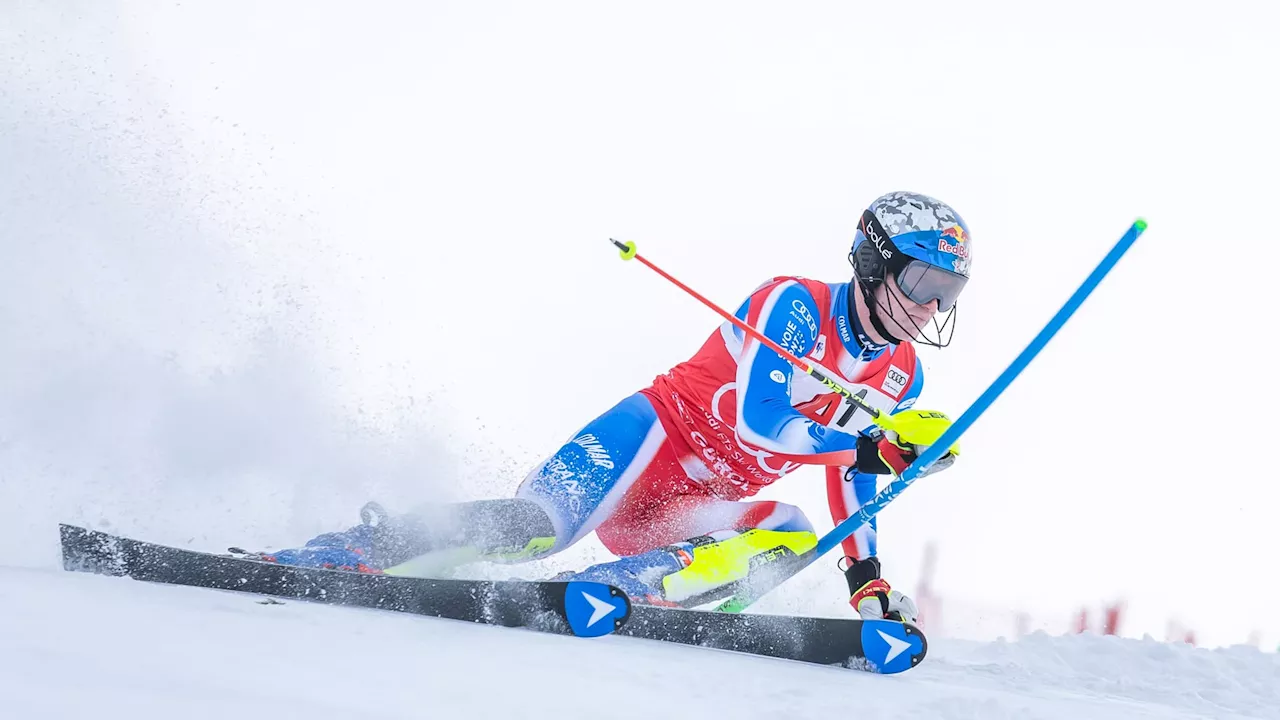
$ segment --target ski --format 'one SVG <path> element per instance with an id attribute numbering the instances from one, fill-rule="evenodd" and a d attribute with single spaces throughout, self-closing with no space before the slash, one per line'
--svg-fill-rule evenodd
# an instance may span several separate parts
<path id="1" fill-rule="evenodd" d="M 611 585 L 578 581 L 483 581 L 414 578 L 323 569 L 293 567 L 257 560 L 219 555 L 153 544 L 65 524 L 60 525 L 63 565 L 66 570 L 127 577 L 144 581 L 201 587 L 341 605 L 365 607 L 585 637 L 605 635 L 624 627 L 633 608 L 624 593 Z"/>
<path id="2" fill-rule="evenodd" d="M 639 605 L 634 605 L 628 624 L 618 631 L 619 635 L 719 649 L 826 665 L 835 665 L 883 674 L 900 673 L 918 665 L 925 658 L 927 643 L 924 633 L 912 625 L 895 621 L 729 613 Z"/>
<path id="3" fill-rule="evenodd" d="M 824 665 L 836 665 L 885 674 L 906 671 L 923 661 L 928 647 L 924 634 L 912 625 L 891 621 L 727 613 L 631 604 L 621 591 L 610 585 L 578 581 L 484 581 L 415 578 L 288 566 L 247 558 L 212 554 L 149 543 L 65 524 L 60 526 L 64 569 L 127 577 L 139 580 L 378 609 L 579 636 L 597 636 L 614 632 L 623 636 L 738 652 Z"/>

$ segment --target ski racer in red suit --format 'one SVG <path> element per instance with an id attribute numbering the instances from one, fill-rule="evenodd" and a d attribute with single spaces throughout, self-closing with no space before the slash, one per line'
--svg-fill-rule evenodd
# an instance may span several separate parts
<path id="1" fill-rule="evenodd" d="M 559 552 L 592 532 L 621 559 L 593 566 L 572 577 L 615 584 L 637 601 L 691 606 L 728 596 L 772 557 L 811 550 L 818 540 L 810 520 L 794 505 L 748 498 L 804 464 L 824 465 L 832 521 L 841 522 L 876 493 L 876 476 L 899 473 L 951 424 L 944 414 L 913 409 L 924 381 L 912 339 L 942 348 L 949 342 L 956 300 L 969 276 L 971 245 L 967 226 L 949 205 L 918 193 L 896 192 L 878 198 L 861 216 L 850 256 L 855 275 L 850 282 L 830 283 L 784 275 L 761 284 L 738 308 L 735 316 L 842 384 L 869 405 L 900 419 L 901 431 L 879 434 L 867 413 L 791 365 L 788 361 L 727 321 L 713 332 L 696 354 L 590 422 L 528 475 L 512 498 L 428 507 L 393 517 L 371 502 L 362 512 L 363 523 L 347 531 L 320 535 L 301 548 L 276 552 L 268 558 L 290 564 L 422 575 L 475 559 L 515 563 Z M 915 620 L 916 605 L 881 578 L 873 522 L 846 539 L 842 563 L 855 609 L 864 617 Z M 949 467 L 959 452 L 953 447 L 931 470 Z"/>

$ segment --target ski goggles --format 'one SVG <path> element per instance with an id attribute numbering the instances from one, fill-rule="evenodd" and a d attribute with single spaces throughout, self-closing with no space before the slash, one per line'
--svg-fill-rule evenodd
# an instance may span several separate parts
<path id="1" fill-rule="evenodd" d="M 914 258 L 900 269 L 895 276 L 898 285 L 904 295 L 916 304 L 923 305 L 937 299 L 939 311 L 948 311 L 954 306 L 967 281 L 966 277 Z"/>

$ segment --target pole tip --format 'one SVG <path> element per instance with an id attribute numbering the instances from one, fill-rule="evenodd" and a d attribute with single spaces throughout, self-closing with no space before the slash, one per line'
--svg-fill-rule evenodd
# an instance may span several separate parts
<path id="1" fill-rule="evenodd" d="M 619 249 L 621 258 L 624 260 L 630 260 L 634 258 L 637 252 L 635 242 L 633 241 L 628 241 L 624 243 L 614 239 L 610 238 L 610 241 Z"/>
<path id="2" fill-rule="evenodd" d="M 1148 228 L 1148 224 L 1146 220 L 1139 217 L 1134 223 L 1134 225 L 1140 232 L 1144 231 Z"/>

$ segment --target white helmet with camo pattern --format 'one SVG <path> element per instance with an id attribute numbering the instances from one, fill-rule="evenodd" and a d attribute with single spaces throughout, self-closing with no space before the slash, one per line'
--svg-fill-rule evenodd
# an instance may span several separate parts
<path id="1" fill-rule="evenodd" d="M 872 311 L 871 320 L 878 333 L 886 337 L 893 337 L 884 327 L 880 313 L 885 312 L 896 319 L 893 309 L 873 300 L 874 289 L 891 275 L 906 297 L 920 305 L 937 300 L 939 313 L 947 313 L 942 323 L 934 316 L 935 337 L 929 337 L 917 326 L 919 342 L 937 347 L 945 347 L 953 336 L 956 302 L 970 275 L 972 243 L 967 226 L 957 212 L 947 204 L 923 194 L 901 191 L 880 196 L 864 211 L 858 225 L 849 259 L 854 268 L 854 277 Z M 941 336 L 949 328 L 946 340 Z"/>

